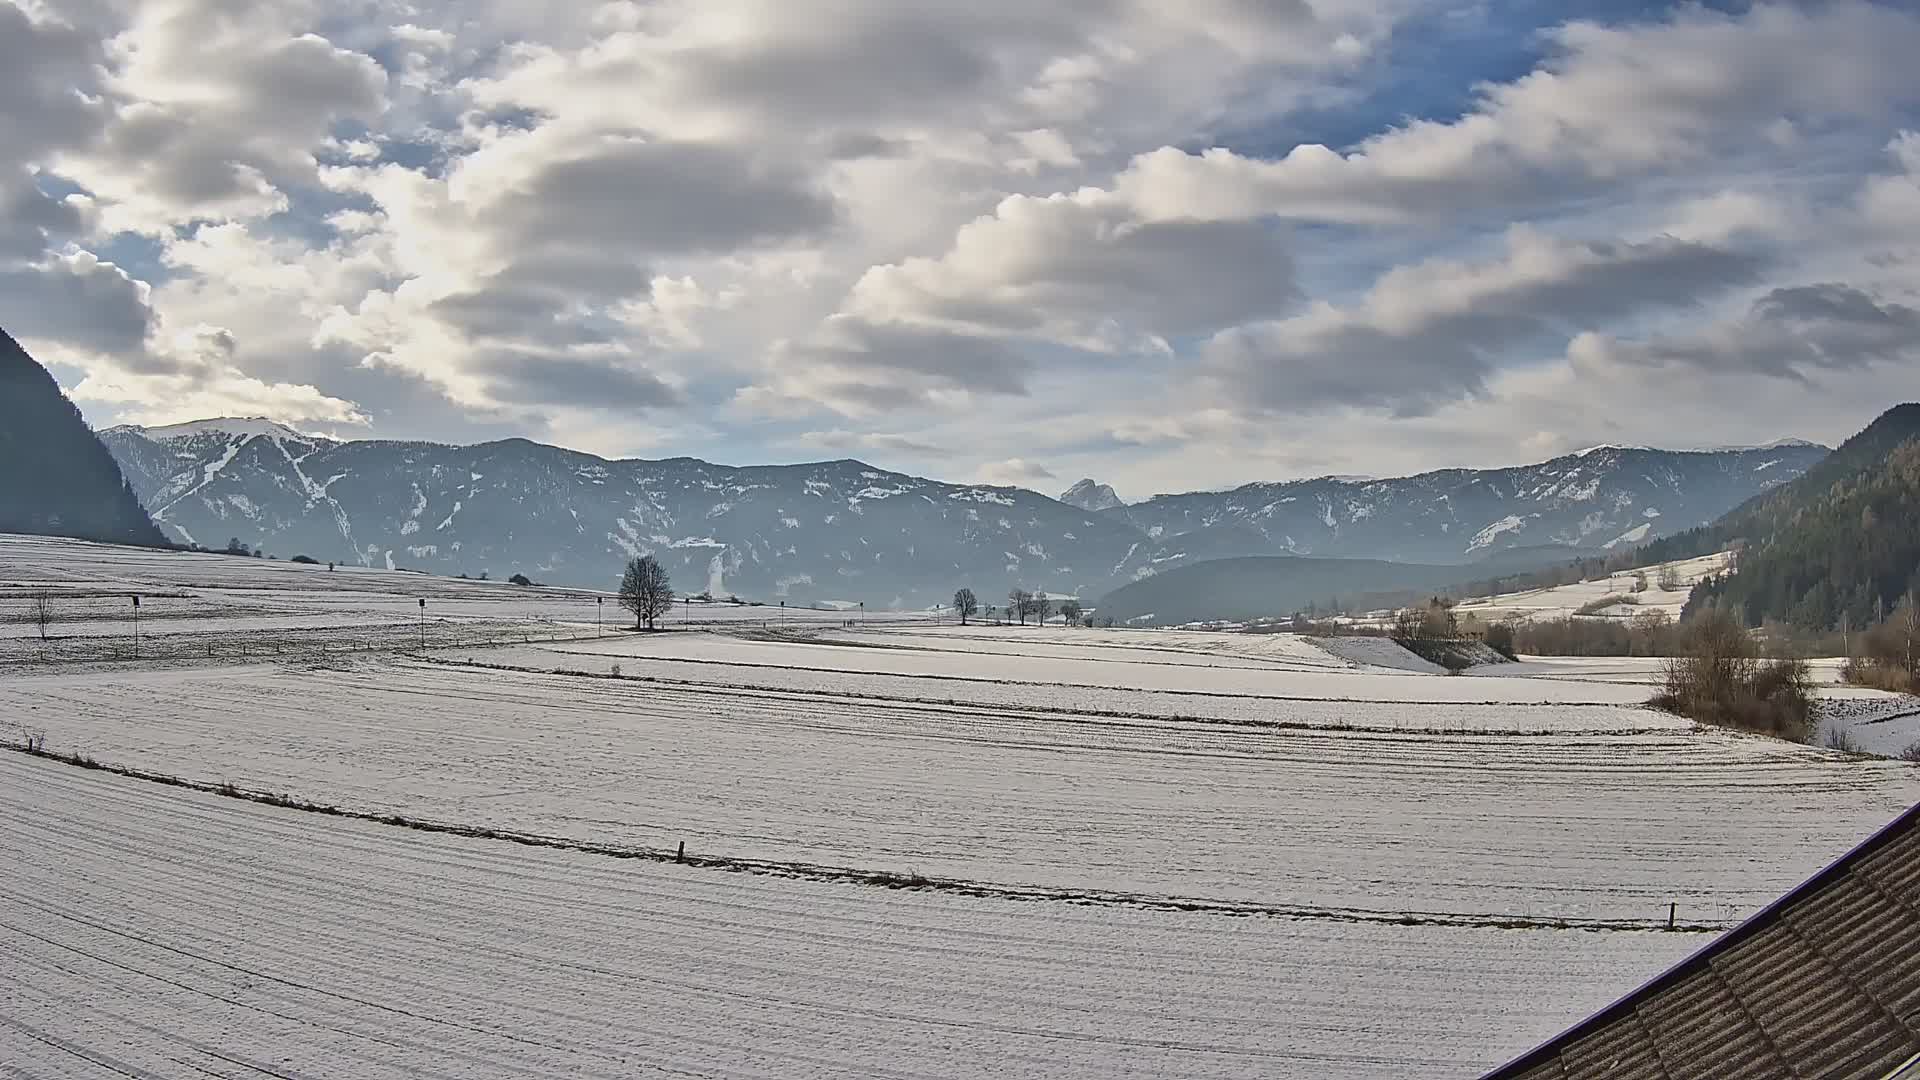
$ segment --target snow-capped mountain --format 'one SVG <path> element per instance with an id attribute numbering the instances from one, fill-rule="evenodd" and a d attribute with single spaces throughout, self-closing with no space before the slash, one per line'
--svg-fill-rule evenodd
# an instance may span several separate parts
<path id="1" fill-rule="evenodd" d="M 858 599 L 873 605 L 921 606 L 941 602 L 965 584 L 990 603 L 1012 585 L 1089 596 L 1178 565 L 1210 558 L 1293 553 L 1463 563 L 1514 547 L 1628 545 L 1712 519 L 1759 490 L 1798 475 L 1826 451 L 1794 447 L 1716 454 L 1604 448 L 1518 469 L 1437 472 L 1398 480 L 1314 480 L 1178 495 L 1091 511 L 1018 488 L 952 484 L 890 472 L 849 460 L 782 466 L 728 467 L 688 459 L 615 461 L 519 439 L 468 446 L 388 441 L 334 441 L 261 420 L 216 420 L 159 428 L 115 427 L 100 434 L 155 520 L 173 537 L 217 549 L 233 538 L 276 554 L 502 578 L 517 572 L 551 583 L 611 586 L 628 555 L 662 557 L 682 591 L 799 602 Z M 1099 498 L 1105 486 L 1088 483 L 1071 491 Z"/>
<path id="2" fill-rule="evenodd" d="M 1116 508 L 1125 505 L 1111 486 L 1099 483 L 1090 478 L 1084 478 L 1058 496 L 1058 501 L 1088 512 L 1099 512 Z"/>
<path id="3" fill-rule="evenodd" d="M 1324 478 L 1283 483 L 1255 483 L 1230 491 L 1161 495 L 1114 512 L 1158 542 L 1234 529 L 1259 537 L 1268 553 L 1379 558 L 1409 562 L 1459 563 L 1507 548 L 1553 545 L 1587 549 L 1617 549 L 1712 521 L 1756 493 L 1799 476 L 1829 453 L 1826 447 L 1796 442 L 1761 448 L 1690 452 L 1616 446 L 1591 447 L 1540 464 L 1489 470 L 1442 470 L 1399 479 Z"/>

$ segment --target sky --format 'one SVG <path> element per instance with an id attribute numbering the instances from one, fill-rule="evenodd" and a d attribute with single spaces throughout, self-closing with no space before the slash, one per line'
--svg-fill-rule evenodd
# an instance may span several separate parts
<path id="1" fill-rule="evenodd" d="M 1845 437 L 1920 386 L 1920 5 L 1892 2 L 1666 4 L 1545 0 L 627 0 L 550 4 L 476 0 L 0 0 L 0 323 L 51 369 L 94 426 L 254 415 L 337 436 L 470 442 L 518 435 L 614 457 L 693 456 L 735 465 L 851 457 L 914 474 L 1058 491 L 1089 475 L 1132 497 L 1266 480 L 1524 463 L 1600 442 L 1692 447 Z"/>

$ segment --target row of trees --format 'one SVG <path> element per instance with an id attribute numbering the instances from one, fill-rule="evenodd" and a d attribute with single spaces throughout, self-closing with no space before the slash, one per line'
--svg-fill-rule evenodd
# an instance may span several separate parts
<path id="1" fill-rule="evenodd" d="M 1057 611 L 1068 625 L 1079 624 L 1086 616 L 1085 609 L 1077 599 L 1068 598 L 1056 604 L 1046 594 L 1015 587 L 1009 593 L 1005 611 L 1007 619 L 1017 619 L 1022 626 L 1030 619 L 1042 624 Z M 963 587 L 954 594 L 953 605 L 964 626 L 982 613 L 983 609 L 976 594 L 969 588 Z M 992 617 L 996 610 L 990 604 L 984 610 L 986 617 Z"/>

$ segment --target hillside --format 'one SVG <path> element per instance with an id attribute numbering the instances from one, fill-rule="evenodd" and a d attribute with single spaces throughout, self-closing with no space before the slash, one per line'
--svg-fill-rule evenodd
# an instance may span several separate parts
<path id="1" fill-rule="evenodd" d="M 1556 557 L 1551 550 L 1534 549 L 1524 555 L 1502 556 L 1489 565 L 1470 566 L 1389 562 L 1382 560 L 1273 556 L 1211 560 L 1171 570 L 1122 587 L 1104 597 L 1095 605 L 1100 616 L 1121 624 L 1166 626 L 1214 620 L 1235 622 L 1284 617 L 1313 605 L 1328 607 L 1370 606 L 1391 594 L 1445 590 L 1472 577 L 1530 569 Z"/>
<path id="2" fill-rule="evenodd" d="M 944 602 L 962 584 L 990 597 L 1016 585 L 1091 599 L 1133 581 L 1211 559 L 1293 554 L 1464 564 L 1523 548 L 1554 553 L 1529 565 L 1566 560 L 1573 550 L 1625 545 L 1717 514 L 1764 487 L 1799 474 L 1825 451 L 1804 446 L 1702 453 L 1601 449 L 1516 469 L 1446 472 L 1372 482 L 1328 479 L 1159 498 L 1130 508 L 1098 482 L 1075 486 L 1072 505 L 1019 488 L 946 483 L 847 460 L 776 466 L 723 466 L 692 459 L 612 460 L 519 439 L 472 446 L 317 438 L 267 421 L 228 419 L 156 428 L 119 427 L 101 434 L 158 523 L 176 539 L 220 548 L 230 537 L 277 554 L 501 578 L 518 571 L 557 584 L 605 585 L 627 555 L 653 553 L 667 562 L 678 590 L 805 602 L 862 601 L 872 606 L 921 607 Z"/>
<path id="3" fill-rule="evenodd" d="M 49 372 L 38 363 L 10 336 L 0 329 L 0 532 L 61 536 L 140 545 L 160 545 L 166 542 L 127 484 L 116 461 L 90 429 Z"/>
<path id="4" fill-rule="evenodd" d="M 1905 404 L 1888 411 L 1800 480 L 1747 503 L 1711 527 L 1652 546 L 1654 551 L 1708 544 L 1744 543 L 1733 575 L 1705 583 L 1694 592 L 1689 611 L 1714 602 L 1735 606 L 1751 626 L 1774 618 L 1814 629 L 1835 628 L 1844 620 L 1857 628 L 1877 619 L 1910 590 L 1920 586 L 1920 404 Z"/>

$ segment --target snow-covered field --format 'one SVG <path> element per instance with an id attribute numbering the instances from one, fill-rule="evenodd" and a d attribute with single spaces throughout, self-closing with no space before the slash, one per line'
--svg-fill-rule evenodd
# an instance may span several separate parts
<path id="1" fill-rule="evenodd" d="M 1641 613 L 1659 611 L 1677 620 L 1694 583 L 1727 569 L 1731 559 L 1730 553 L 1721 553 L 1663 564 L 1636 571 L 1626 571 L 1590 581 L 1462 601 L 1456 609 L 1461 616 L 1472 614 L 1488 622 L 1530 618 L 1551 619 L 1572 617 L 1584 607 L 1612 597 L 1629 596 L 1632 602 L 1612 605 L 1594 614 L 1616 618 L 1630 618 Z M 1672 590 L 1662 589 L 1659 583 L 1664 569 L 1672 569 L 1679 586 Z M 1646 588 L 1636 594 L 1637 576 L 1645 580 Z"/>
<path id="2" fill-rule="evenodd" d="M 0 1055 L 12 1074 L 44 1080 L 105 1076 L 464 1077 L 986 1077 L 1467 1077 L 1525 1048 L 1700 944 L 1701 935 L 1385 925 L 1318 919 L 1232 918 L 1104 905 L 1033 903 L 763 877 L 435 835 L 266 807 L 0 754 L 0 954 L 5 956 Z"/>
<path id="3" fill-rule="evenodd" d="M 1645 708 L 1658 661 L 1543 661 L 1437 676 L 1383 639 L 1339 652 L 1296 636 L 948 625 L 930 619 L 733 613 L 727 630 L 597 636 L 586 593 L 0 539 L 0 583 L 60 589 L 75 607 L 146 590 L 154 638 L 392 635 L 364 651 L 46 662 L 16 622 L 0 673 L 0 736 L 150 774 L 141 780 L 0 752 L 0 1059 L 33 1075 L 195 1076 L 258 1065 L 288 1076 L 1379 1076 L 1472 1076 L 1611 1000 L 1816 870 L 1920 797 L 1920 766 L 1702 729 Z M 488 835 L 451 835 L 184 790 L 154 776 L 274 794 L 366 814 L 594 848 L 558 851 Z M 1906 728 L 1890 696 L 1843 691 L 1831 718 L 1890 741 Z M 413 656 L 422 595 L 444 626 L 471 632 Z M 658 862 L 681 844 L 706 866 Z M 1684 930 L 1661 932 L 1672 902 Z"/>
<path id="4" fill-rule="evenodd" d="M 632 620 L 610 595 L 575 589 L 532 587 L 357 567 L 312 565 L 220 555 L 157 551 L 0 533 L 0 661 L 72 662 L 129 659 L 135 654 L 134 596 L 139 596 L 140 653 L 150 658 L 223 659 L 335 651 L 389 651 L 427 644 L 440 647 L 590 636 Z M 665 623 L 676 626 L 839 626 L 850 618 L 846 612 L 718 603 L 677 604 Z M 870 624 L 920 623 L 933 617 L 922 613 L 876 613 L 865 618 Z M 44 599 L 52 618 L 44 638 L 35 613 L 36 602 Z"/>

